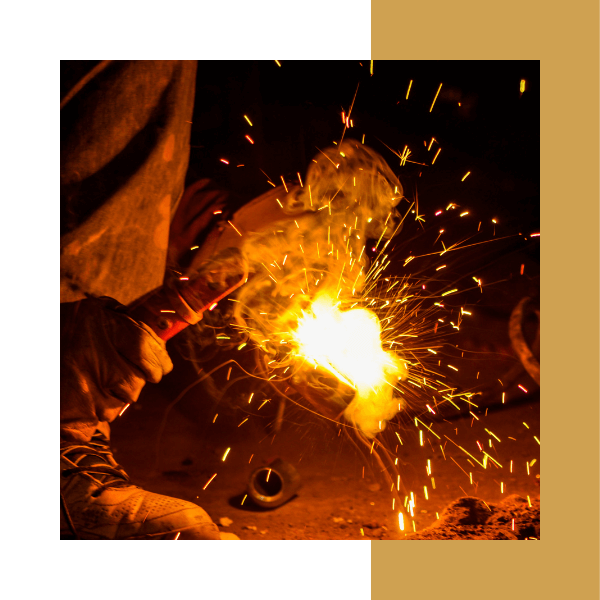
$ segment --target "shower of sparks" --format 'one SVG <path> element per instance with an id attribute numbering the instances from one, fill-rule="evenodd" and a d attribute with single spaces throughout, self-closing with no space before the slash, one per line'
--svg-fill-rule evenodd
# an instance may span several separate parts
<path id="1" fill-rule="evenodd" d="M 470 238 L 456 239 L 448 219 L 471 214 L 457 197 L 443 210 L 428 210 L 417 199 L 411 204 L 396 185 L 388 189 L 399 202 L 394 219 L 390 207 L 378 214 L 339 201 L 341 197 L 358 197 L 366 176 L 362 168 L 348 175 L 346 189 L 342 175 L 330 194 L 321 194 L 319 184 L 306 173 L 286 182 L 282 175 L 279 187 L 267 176 L 268 183 L 280 193 L 273 207 L 287 213 L 289 197 L 298 194 L 310 210 L 309 219 L 302 213 L 265 233 L 256 247 L 254 280 L 261 284 L 245 294 L 244 286 L 234 301 L 233 333 L 216 332 L 215 337 L 237 349 L 257 347 L 262 352 L 261 369 L 252 375 L 281 388 L 286 398 L 295 381 L 313 384 L 318 392 L 341 400 L 335 422 L 368 438 L 366 448 L 375 458 L 383 449 L 390 454 L 389 471 L 395 475 L 399 471 L 397 448 L 412 439 L 398 434 L 414 419 L 412 443 L 416 443 L 416 435 L 423 450 L 441 440 L 437 424 L 431 421 L 444 415 L 443 409 L 469 412 L 471 427 L 480 428 L 482 443 L 461 446 L 448 437 L 439 446 L 444 461 L 450 458 L 476 487 L 479 470 L 466 472 L 456 460 L 443 451 L 449 440 L 464 461 L 488 470 L 504 468 L 490 455 L 497 453 L 491 438 L 501 440 L 484 426 L 485 418 L 473 391 L 460 392 L 450 381 L 459 368 L 449 363 L 461 358 L 447 352 L 446 337 L 460 329 L 461 323 L 472 315 L 463 294 L 474 288 L 472 281 L 467 287 L 454 277 L 457 263 L 441 257 L 448 252 L 461 251 L 484 242 L 466 243 Z M 442 151 L 437 138 L 427 136 L 423 147 L 415 144 L 412 152 L 402 140 L 394 152 L 402 169 L 409 163 L 425 165 L 427 153 L 435 149 L 432 166 Z M 395 229 L 412 222 L 433 240 L 429 253 L 419 255 L 419 250 L 396 243 Z M 404 509 L 414 518 L 417 500 L 428 500 L 436 494 L 432 458 L 423 466 L 432 485 L 405 492 Z M 336 178 L 348 159 L 345 146 L 338 140 L 336 154 L 320 151 L 319 159 L 327 158 Z M 387 483 L 393 494 L 392 511 L 402 502 L 400 475 L 390 477 Z M 356 94 L 348 111 L 340 112 L 344 131 L 353 125 L 350 117 Z M 388 267 L 394 262 L 405 269 L 403 275 L 390 275 Z M 484 292 L 481 278 L 473 277 L 477 294 Z M 397 512 L 400 531 L 405 528 L 403 511 Z M 460 225 L 475 230 L 476 224 L 465 218 Z M 429 109 L 431 113 L 442 87 L 441 82 Z M 331 391 L 321 381 L 334 381 Z M 392 430 L 388 440 L 384 437 L 386 426 Z M 227 221 L 239 236 L 243 236 L 231 221 Z M 409 81 L 406 96 L 408 100 L 413 80 Z M 399 442 L 394 452 L 388 441 Z M 250 230 L 244 230 L 244 240 L 251 237 Z M 535 460 L 525 463 L 528 473 Z M 238 423 L 241 428 L 251 415 Z M 223 462 L 232 448 L 226 448 Z M 217 476 L 215 472 L 203 489 Z M 257 410 L 271 400 L 265 399 Z M 226 377 L 230 382 L 231 366 Z M 423 267 L 425 256 L 430 262 Z"/>
<path id="2" fill-rule="evenodd" d="M 207 482 L 202 489 L 205 490 L 208 486 L 214 479 L 217 475 L 217 473 L 215 473 Z"/>
<path id="3" fill-rule="evenodd" d="M 235 230 L 238 235 L 242 236 L 242 234 L 235 226 L 232 222 L 228 220 L 227 223 Z"/>
<path id="4" fill-rule="evenodd" d="M 434 98 L 431 106 L 429 110 L 429 112 L 432 112 L 433 107 L 441 89 L 443 84 L 441 82 Z"/>

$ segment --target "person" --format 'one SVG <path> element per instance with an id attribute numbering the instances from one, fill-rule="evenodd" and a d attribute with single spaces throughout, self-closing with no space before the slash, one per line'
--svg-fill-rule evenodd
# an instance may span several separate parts
<path id="1" fill-rule="evenodd" d="M 215 225 L 217 208 L 227 217 L 227 196 L 206 180 L 196 183 L 186 197 L 187 206 L 182 205 L 185 178 L 189 157 L 189 144 L 197 64 L 193 61 L 61 61 L 61 255 L 60 444 L 61 466 L 61 539 L 220 539 L 219 529 L 204 510 L 193 503 L 149 492 L 133 484 L 110 450 L 110 423 L 131 403 L 137 400 L 146 382 L 156 383 L 173 368 L 163 341 L 148 326 L 129 317 L 124 306 L 162 284 L 168 260 L 175 262 L 190 246 L 188 242 Z"/>
<path id="2" fill-rule="evenodd" d="M 206 512 L 194 503 L 149 492 L 133 484 L 110 450 L 110 424 L 130 404 L 136 402 L 146 382 L 157 383 L 174 368 L 163 341 L 148 324 L 134 319 L 126 307 L 162 285 L 176 266 L 190 275 L 230 249 L 242 249 L 241 255 L 261 253 L 260 243 L 253 251 L 248 245 L 273 231 L 272 224 L 295 233 L 301 221 L 306 233 L 320 231 L 329 238 L 329 228 L 323 220 L 346 222 L 350 210 L 355 223 L 361 213 L 360 238 L 394 236 L 402 227 L 396 206 L 402 197 L 402 185 L 380 155 L 356 141 L 348 141 L 319 153 L 309 166 L 305 186 L 280 186 L 246 203 L 203 178 L 185 189 L 197 64 L 193 61 L 62 61 L 61 66 L 61 195 L 60 216 L 61 344 L 60 355 L 61 537 L 82 539 L 222 539 L 219 531 Z M 251 296 L 262 280 L 251 276 L 248 291 Z M 321 396 L 310 401 L 325 409 L 328 399 Z M 332 228 L 332 236 L 345 232 Z M 332 214 L 332 198 L 338 198 Z"/>

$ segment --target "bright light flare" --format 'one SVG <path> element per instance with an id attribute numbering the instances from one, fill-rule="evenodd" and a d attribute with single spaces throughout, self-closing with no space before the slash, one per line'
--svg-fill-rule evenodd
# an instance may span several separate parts
<path id="1" fill-rule="evenodd" d="M 383 429 L 386 422 L 398 412 L 398 400 L 392 398 L 395 384 L 407 376 L 406 368 L 397 355 L 392 352 L 384 351 L 381 344 L 381 325 L 376 315 L 369 310 L 360 308 L 342 311 L 330 296 L 324 294 L 316 298 L 309 312 L 303 312 L 293 336 L 298 346 L 298 352 L 309 361 L 327 370 L 340 380 L 356 390 L 355 397 L 344 413 L 345 417 L 355 422 L 367 436 L 371 437 Z"/>

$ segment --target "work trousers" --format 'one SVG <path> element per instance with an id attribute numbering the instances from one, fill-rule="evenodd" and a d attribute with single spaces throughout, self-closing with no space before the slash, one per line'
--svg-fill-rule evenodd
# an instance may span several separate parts
<path id="1" fill-rule="evenodd" d="M 214 223 L 216 208 L 226 217 L 227 196 L 206 179 L 196 182 L 182 200 L 187 167 L 197 64 L 192 61 L 62 61 L 61 66 L 61 136 L 60 275 L 61 303 L 74 303 L 88 296 L 109 296 L 126 305 L 162 284 L 168 259 L 176 263 L 203 230 L 208 231 Z M 96 427 L 108 433 L 107 416 L 115 414 L 114 407 L 102 406 L 106 401 L 101 395 L 94 399 L 93 407 L 72 395 L 61 398 L 61 438 L 87 442 Z M 61 320 L 61 343 L 68 344 L 68 336 L 62 335 L 72 324 L 63 316 Z M 73 315 L 77 311 L 61 310 L 61 315 Z"/>

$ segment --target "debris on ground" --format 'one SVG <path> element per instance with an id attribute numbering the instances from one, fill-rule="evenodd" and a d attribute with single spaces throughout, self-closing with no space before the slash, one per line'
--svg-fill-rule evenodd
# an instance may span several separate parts
<path id="1" fill-rule="evenodd" d="M 528 499 L 514 494 L 497 503 L 488 503 L 481 499 L 469 496 L 460 498 L 454 501 L 443 510 L 438 521 L 431 526 L 417 533 L 407 535 L 405 539 L 410 540 L 481 539 L 486 540 L 540 540 L 540 498 Z"/>

